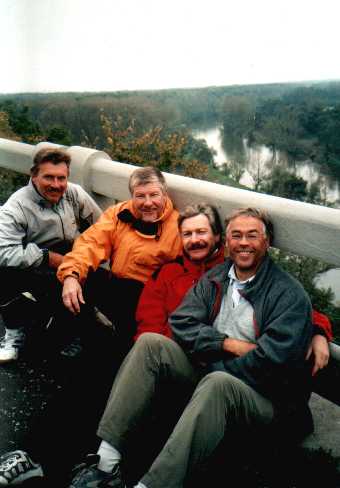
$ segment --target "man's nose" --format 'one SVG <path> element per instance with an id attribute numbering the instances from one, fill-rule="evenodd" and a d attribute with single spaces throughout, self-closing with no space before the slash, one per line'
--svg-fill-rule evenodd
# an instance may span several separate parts
<path id="1" fill-rule="evenodd" d="M 60 183 L 58 179 L 56 178 L 55 178 L 50 181 L 50 185 L 55 188 L 59 188 L 60 187 Z"/>
<path id="2" fill-rule="evenodd" d="M 192 231 L 191 238 L 191 242 L 195 243 L 198 242 L 199 242 L 200 238 L 199 240 L 199 235 L 197 233 L 193 232 Z"/>
<path id="3" fill-rule="evenodd" d="M 149 196 L 145 196 L 144 202 L 144 206 L 152 206 L 153 202 L 152 204 L 152 200 Z"/>
<path id="4" fill-rule="evenodd" d="M 240 242 L 241 245 L 247 246 L 249 243 L 248 237 L 246 235 L 242 235 L 239 242 Z"/>

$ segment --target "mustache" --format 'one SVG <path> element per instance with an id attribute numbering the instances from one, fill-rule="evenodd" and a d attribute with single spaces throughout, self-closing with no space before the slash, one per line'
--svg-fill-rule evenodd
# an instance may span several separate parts
<path id="1" fill-rule="evenodd" d="M 190 247 L 186 248 L 189 250 L 187 251 L 194 250 L 203 249 L 207 247 L 207 244 L 205 243 L 196 243 L 194 245 L 193 243 Z"/>

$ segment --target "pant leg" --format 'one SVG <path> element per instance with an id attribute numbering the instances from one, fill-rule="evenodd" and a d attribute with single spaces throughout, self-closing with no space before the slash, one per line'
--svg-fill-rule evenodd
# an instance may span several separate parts
<path id="1" fill-rule="evenodd" d="M 6 328 L 16 328 L 24 326 L 28 322 L 34 320 L 34 314 L 38 312 L 38 307 L 37 303 L 22 296 L 22 292 L 30 292 L 39 303 L 39 308 L 46 301 L 46 307 L 53 310 L 57 305 L 59 298 L 59 304 L 61 299 L 61 287 L 55 275 L 55 271 L 49 268 L 43 268 L 21 269 L 9 267 L 7 268 L 2 267 L 0 270 L 0 280 L 2 284 L 0 294 L 0 309 Z"/>
<path id="2" fill-rule="evenodd" d="M 191 393 L 199 380 L 197 374 L 181 348 L 172 340 L 158 334 L 146 333 L 140 337 L 125 359 L 115 379 L 107 405 L 99 425 L 97 433 L 100 438 L 108 442 L 123 453 L 135 429 L 152 410 L 152 404 L 155 396 L 168 381 L 177 383 L 179 388 L 187 389 Z"/>
<path id="3" fill-rule="evenodd" d="M 0 267 L 0 281 L 1 285 L 0 290 L 0 306 L 4 306 L 10 301 L 22 292 L 27 291 L 30 286 L 32 270 L 24 269 L 24 270 L 16 268 L 10 267 Z"/>
<path id="4" fill-rule="evenodd" d="M 136 326 L 135 313 L 140 295 L 144 286 L 143 283 L 136 280 L 118 278 L 112 275 L 103 269 L 99 268 L 96 272 L 90 273 L 86 281 L 84 289 L 85 299 L 87 303 L 98 307 L 113 322 L 115 330 L 115 335 L 112 353 L 115 358 L 117 371 L 125 357 L 133 345 L 133 337 L 136 331 Z"/>
<path id="5" fill-rule="evenodd" d="M 187 478 L 199 464 L 209 458 L 224 437 L 228 435 L 228 430 L 237 427 L 268 425 L 273 420 L 273 407 L 270 401 L 260 395 L 240 380 L 227 373 L 221 372 L 215 372 L 206 376 L 201 380 L 169 439 L 149 470 L 141 481 L 148 488 L 181 488 Z"/>

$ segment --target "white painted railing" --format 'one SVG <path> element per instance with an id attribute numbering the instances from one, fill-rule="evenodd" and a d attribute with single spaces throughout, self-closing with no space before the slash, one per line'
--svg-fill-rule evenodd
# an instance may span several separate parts
<path id="1" fill-rule="evenodd" d="M 230 210 L 243 206 L 254 206 L 267 209 L 273 221 L 275 228 L 275 238 L 274 245 L 283 250 L 294 252 L 295 254 L 318 258 L 334 266 L 340 267 L 340 210 L 281 198 L 195 179 L 167 173 L 166 178 L 172 199 L 179 208 L 189 203 L 204 201 L 216 205 L 223 220 Z M 114 201 L 119 201 L 129 198 L 128 183 L 129 176 L 135 167 L 131 165 L 112 161 L 106 153 L 88 148 L 75 146 L 67 148 L 72 158 L 70 180 L 80 184 L 89 192 L 93 194 L 100 205 L 104 208 Z M 4 139 L 0 139 L 0 166 L 20 172 L 28 174 L 34 154 L 43 146 L 51 143 L 40 143 L 34 146 Z"/>

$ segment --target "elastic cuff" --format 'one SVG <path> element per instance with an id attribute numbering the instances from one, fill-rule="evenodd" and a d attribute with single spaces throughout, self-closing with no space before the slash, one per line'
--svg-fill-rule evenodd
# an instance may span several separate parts
<path id="1" fill-rule="evenodd" d="M 64 282 L 67 277 L 72 277 L 76 279 L 77 279 L 78 283 L 80 281 L 79 278 L 79 274 L 77 272 L 73 271 L 72 272 L 68 274 L 65 277 L 64 275 L 63 282 Z"/>
<path id="2" fill-rule="evenodd" d="M 43 260 L 42 258 L 41 266 L 49 266 L 49 249 L 47 248 L 43 248 L 41 249 L 43 256 Z"/>

